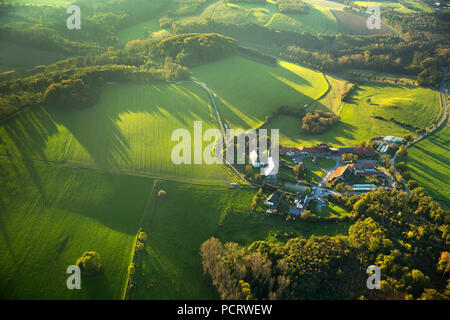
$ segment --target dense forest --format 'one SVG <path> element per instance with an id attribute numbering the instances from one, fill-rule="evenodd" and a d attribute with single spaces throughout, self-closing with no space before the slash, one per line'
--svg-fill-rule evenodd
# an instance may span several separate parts
<path id="1" fill-rule="evenodd" d="M 175 33 L 198 32 L 217 32 L 235 38 L 241 42 L 258 46 L 277 53 L 282 57 L 329 72 L 339 72 L 349 68 L 357 68 L 387 72 L 395 72 L 422 76 L 418 80 L 420 85 L 438 87 L 442 78 L 439 68 L 443 65 L 448 65 L 450 58 L 448 47 L 449 39 L 441 35 L 446 33 L 449 18 L 448 13 L 436 14 L 438 15 L 425 14 L 408 18 L 418 21 L 420 28 L 413 28 L 408 22 L 407 18 L 400 19 L 397 14 L 387 15 L 391 21 L 402 26 L 402 39 L 398 35 L 390 34 L 364 36 L 343 34 L 331 35 L 318 34 L 314 35 L 304 32 L 300 33 L 275 30 L 254 24 L 236 25 L 207 20 L 201 22 L 175 23 L 172 28 Z"/>
<path id="2" fill-rule="evenodd" d="M 442 76 L 440 67 L 450 62 L 449 39 L 445 36 L 449 26 L 449 12 L 423 13 L 419 15 L 412 13 L 400 13 L 390 8 L 383 8 L 383 20 L 400 32 L 401 36 L 392 34 L 365 36 L 340 33 L 336 35 L 314 34 L 275 30 L 257 24 L 232 24 L 216 22 L 209 19 L 182 22 L 176 21 L 177 17 L 194 13 L 208 1 L 204 0 L 166 0 L 146 1 L 142 0 L 105 2 L 92 2 L 81 0 L 76 3 L 83 6 L 83 28 L 72 33 L 59 21 L 63 8 L 46 7 L 15 4 L 0 4 L 0 14 L 21 20 L 22 22 L 9 24 L 0 28 L 3 39 L 17 43 L 26 43 L 37 48 L 50 48 L 73 55 L 95 53 L 106 51 L 109 47 L 118 45 L 117 33 L 120 29 L 153 16 L 160 16 L 160 24 L 165 28 L 171 29 L 175 34 L 192 33 L 219 33 L 233 38 L 249 47 L 263 48 L 278 56 L 329 72 L 340 72 L 349 68 L 402 73 L 418 76 L 419 85 L 438 87 Z M 309 6 L 298 0 L 281 0 L 276 2 L 281 11 L 287 10 L 287 12 L 308 10 Z M 242 2 L 259 3 L 260 1 L 250 1 L 234 0 L 230 2 Z M 176 3 L 177 10 L 169 10 Z M 360 8 L 350 2 L 352 7 Z"/>
<path id="3" fill-rule="evenodd" d="M 334 125 L 340 121 L 340 117 L 336 115 L 331 112 L 327 112 L 318 110 L 312 113 L 306 114 L 302 119 L 301 131 L 305 133 L 315 134 L 324 132 Z"/>
<path id="4" fill-rule="evenodd" d="M 246 247 L 233 243 L 222 244 L 217 238 L 211 238 L 201 245 L 201 254 L 204 271 L 209 277 L 223 299 L 450 299 L 449 273 L 450 269 L 450 256 L 447 251 L 450 240 L 449 211 L 442 210 L 439 205 L 424 193 L 423 188 L 415 188 L 409 196 L 405 192 L 380 190 L 371 193 L 349 197 L 342 197 L 337 200 L 350 209 L 356 220 L 346 236 L 313 236 L 307 239 L 299 237 L 292 238 L 286 241 L 257 241 Z M 366 286 L 366 268 L 374 264 L 379 266 L 381 271 L 381 290 L 369 291 Z"/>
<path id="5" fill-rule="evenodd" d="M 216 34 L 186 34 L 171 37 L 158 42 L 146 40 L 138 40 L 129 42 L 125 49 L 116 50 L 112 48 L 103 53 L 96 54 L 94 53 L 64 60 L 48 66 L 39 66 L 32 69 L 8 74 L 0 83 L 0 119 L 24 107 L 43 102 L 70 105 L 63 97 L 68 93 L 74 106 L 78 100 L 84 106 L 92 105 L 97 101 L 98 87 L 109 81 L 152 81 L 187 80 L 192 75 L 186 66 L 206 61 L 210 61 L 238 53 L 235 40 Z"/>

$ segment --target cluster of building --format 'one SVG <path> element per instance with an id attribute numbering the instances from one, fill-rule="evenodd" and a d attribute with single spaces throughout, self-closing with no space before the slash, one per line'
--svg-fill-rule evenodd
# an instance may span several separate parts
<path id="1" fill-rule="evenodd" d="M 306 209 L 308 201 L 308 195 L 304 195 L 300 193 L 297 193 L 294 198 L 294 201 L 292 205 L 289 210 L 289 214 L 293 215 L 298 216 L 300 215 L 302 211 Z"/>
<path id="2" fill-rule="evenodd" d="M 338 148 L 331 147 L 326 144 L 322 144 L 315 147 L 302 147 L 301 149 L 297 148 L 280 148 L 280 154 L 290 157 L 305 156 L 339 156 L 343 154 L 354 154 L 361 158 L 370 158 L 378 156 L 373 148 L 369 147 Z"/>
<path id="3" fill-rule="evenodd" d="M 276 209 L 277 209 L 279 204 L 281 200 L 281 196 L 276 192 L 271 193 L 266 199 L 264 203 L 266 205 L 270 207 L 267 209 L 267 213 L 271 214 Z"/>
<path id="4" fill-rule="evenodd" d="M 387 136 L 383 138 L 375 138 L 371 140 L 378 140 L 379 144 L 376 150 L 380 153 L 383 154 L 387 154 L 397 150 L 400 145 L 404 144 L 405 140 L 403 138 L 392 136 Z"/>
<path id="5" fill-rule="evenodd" d="M 438 10 L 445 9 L 449 9 L 450 7 L 448 4 L 443 3 L 439 2 L 435 2 L 433 5 L 435 10 L 440 11 Z"/>
<path id="6" fill-rule="evenodd" d="M 308 202 L 308 196 L 300 193 L 296 193 L 294 197 L 291 193 L 287 197 L 290 204 L 289 212 L 288 213 L 296 216 L 300 216 L 301 212 L 307 208 Z M 273 214 L 274 210 L 278 210 L 279 207 L 284 194 L 280 194 L 279 192 L 273 192 L 265 199 L 264 204 L 269 208 L 265 211 L 269 214 Z"/>

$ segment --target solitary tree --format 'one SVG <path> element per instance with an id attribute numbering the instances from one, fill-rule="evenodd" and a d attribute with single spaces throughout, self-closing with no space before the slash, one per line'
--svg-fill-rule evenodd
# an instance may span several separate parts
<path id="1" fill-rule="evenodd" d="M 166 191 L 161 189 L 160 191 L 159 189 L 158 195 L 157 193 L 158 197 L 163 198 L 165 198 L 167 194 L 167 193 Z"/>
<path id="2" fill-rule="evenodd" d="M 87 251 L 82 254 L 84 255 L 77 260 L 76 264 L 81 270 L 82 271 L 88 274 L 92 274 L 96 273 L 100 271 L 102 267 L 100 256 L 97 252 L 93 251 Z"/>
<path id="3" fill-rule="evenodd" d="M 295 166 L 294 166 L 293 170 L 296 176 L 296 179 L 299 180 L 304 180 L 306 177 L 306 169 L 303 163 L 304 162 L 300 162 L 300 163 Z"/>
<path id="4" fill-rule="evenodd" d="M 407 148 L 403 145 L 402 144 L 397 152 L 396 151 L 397 156 L 402 157 L 406 155 L 407 155 Z"/>

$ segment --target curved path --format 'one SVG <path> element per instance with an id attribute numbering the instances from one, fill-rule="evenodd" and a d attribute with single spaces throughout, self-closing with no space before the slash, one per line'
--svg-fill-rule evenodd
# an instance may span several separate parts
<path id="1" fill-rule="evenodd" d="M 448 125 L 446 124 L 450 121 L 450 117 L 448 117 L 448 112 L 446 92 L 447 88 L 446 89 L 445 81 L 447 74 L 447 69 L 443 67 L 443 78 L 440 89 L 440 93 L 442 108 L 440 119 L 431 126 L 428 131 L 417 137 L 410 143 L 406 145 L 406 148 L 409 148 L 418 142 L 429 136 L 442 126 L 443 124 Z M 397 171 L 395 167 L 395 162 L 397 157 L 396 153 L 392 158 L 390 162 L 391 166 Z M 405 182 L 403 178 L 401 182 L 404 188 L 409 195 L 410 191 L 407 187 Z"/>
<path id="2" fill-rule="evenodd" d="M 218 122 L 223 139 L 225 140 L 226 134 L 220 115 L 217 108 L 216 101 L 214 95 L 210 89 L 208 88 L 206 84 L 199 81 L 195 78 L 191 77 L 193 83 L 198 85 L 204 89 L 208 94 L 212 102 L 213 107 L 216 115 L 217 122 Z M 259 185 L 251 182 L 246 179 L 243 176 L 226 158 L 225 162 L 240 179 L 246 183 L 253 186 L 261 186 Z"/>

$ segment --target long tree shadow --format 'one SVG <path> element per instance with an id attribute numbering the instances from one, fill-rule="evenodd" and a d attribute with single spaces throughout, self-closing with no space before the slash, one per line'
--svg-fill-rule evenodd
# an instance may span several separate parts
<path id="1" fill-rule="evenodd" d="M 20 175 L 20 169 L 18 166 L 22 165 L 26 169 L 32 180 L 35 186 L 39 191 L 42 197 L 45 199 L 44 189 L 40 178 L 32 159 L 39 159 L 46 160 L 45 147 L 50 136 L 55 135 L 58 131 L 57 126 L 43 107 L 37 106 L 32 111 L 28 110 L 4 122 L 0 129 L 2 136 L 0 143 L 0 153 L 15 160 L 10 162 L 19 179 Z"/>
<path id="2" fill-rule="evenodd" d="M 0 178 L 10 179 L 6 174 L 14 171 L 15 179 L 25 190 L 31 180 L 47 207 L 66 209 L 69 203 L 71 211 L 91 217 L 112 228 L 130 234 L 135 232 L 134 226 L 127 222 L 126 214 L 105 214 L 105 202 L 123 198 L 123 185 L 112 188 L 104 201 L 89 205 L 93 210 L 87 210 L 86 199 L 79 199 L 69 196 L 73 192 L 78 193 L 78 187 L 71 188 L 65 187 L 67 195 L 62 195 L 51 185 L 59 185 L 49 180 L 48 171 L 44 171 L 45 165 L 38 162 L 59 162 L 72 161 L 72 154 L 66 153 L 77 141 L 98 166 L 104 168 L 115 168 L 131 165 L 130 152 L 132 147 L 124 133 L 123 128 L 133 126 L 133 122 L 121 123 L 124 115 L 141 113 L 164 120 L 169 116 L 177 119 L 183 125 L 192 127 L 194 119 L 211 119 L 207 105 L 209 98 L 203 90 L 194 85 L 176 86 L 169 84 L 121 84 L 119 88 L 110 88 L 99 104 L 86 109 L 78 110 L 46 106 L 35 106 L 0 124 L 0 155 L 9 161 L 10 165 L 0 167 Z M 161 96 L 172 95 L 176 97 L 161 102 Z M 3 200 L 14 197 L 14 191 L 6 194 Z M 119 97 L 124 103 L 116 103 Z M 69 177 L 78 176 L 70 173 Z M 89 189 L 87 185 L 81 188 Z M 181 107 L 178 103 L 185 103 Z M 123 207 L 123 212 L 128 211 Z M 55 192 L 60 195 L 56 197 Z"/>
<path id="3" fill-rule="evenodd" d="M 176 119 L 182 127 L 192 128 L 194 120 L 205 119 L 211 119 L 208 107 L 209 98 L 205 92 L 198 88 L 193 91 L 194 85 L 181 87 L 170 84 L 150 84 L 146 85 L 122 84 L 117 88 L 106 88 L 107 92 L 103 89 L 99 104 L 85 109 L 76 110 L 52 106 L 36 106 L 3 123 L 0 128 L 4 128 L 0 143 L 0 154 L 19 157 L 25 159 L 33 159 L 57 161 L 67 161 L 74 160 L 65 152 L 73 147 L 73 143 L 78 142 L 98 166 L 108 168 L 131 167 L 130 153 L 131 147 L 119 124 L 123 115 L 135 113 L 143 113 L 163 120 L 170 116 Z M 74 138 L 75 142 L 71 141 L 69 137 L 54 147 L 49 154 L 48 141 L 53 137 L 63 133 L 62 128 L 66 128 Z M 33 166 L 27 164 L 30 174 L 34 171 Z M 163 96 L 170 96 L 164 101 L 160 101 Z"/>
<path id="4" fill-rule="evenodd" d="M 13 262 L 16 263 L 17 261 L 12 245 L 11 241 L 9 237 L 8 232 L 6 225 L 6 220 L 8 212 L 6 205 L 3 201 L 1 195 L 0 196 L 0 238 L 4 240 L 3 241 L 7 248 L 9 253 L 12 258 Z"/>
<path id="5" fill-rule="evenodd" d="M 82 278 L 82 288 L 87 291 L 87 293 L 90 299 L 105 300 L 111 300 L 114 298 L 111 290 L 111 286 L 106 276 L 104 271 L 102 270 L 99 274 L 87 276 L 83 275 Z"/>

